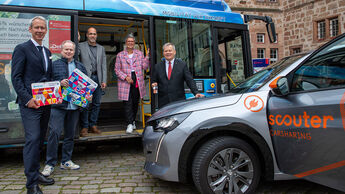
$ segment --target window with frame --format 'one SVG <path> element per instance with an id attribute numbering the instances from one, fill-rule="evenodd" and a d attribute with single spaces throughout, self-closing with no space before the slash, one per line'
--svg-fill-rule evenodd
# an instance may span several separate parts
<path id="1" fill-rule="evenodd" d="M 301 48 L 299 47 L 295 47 L 297 48 L 292 48 L 292 53 L 290 54 L 294 54 L 301 53 Z"/>
<path id="2" fill-rule="evenodd" d="M 278 48 L 270 48 L 270 61 L 272 62 L 276 62 L 278 59 Z"/>
<path id="3" fill-rule="evenodd" d="M 321 89 L 325 88 L 340 87 L 345 87 L 345 76 L 344 78 L 345 70 L 345 37 L 340 39 L 322 50 L 322 51 L 313 56 L 309 61 L 300 67 L 294 74 L 293 78 L 292 91 L 304 91 Z"/>
<path id="4" fill-rule="evenodd" d="M 257 43 L 264 43 L 264 40 L 265 34 L 261 33 L 258 33 L 257 36 Z"/>
<path id="5" fill-rule="evenodd" d="M 339 31 L 339 29 L 338 18 L 332 18 L 334 19 L 330 19 L 329 22 L 330 33 L 330 37 L 334 37 L 338 35 Z"/>
<path id="6" fill-rule="evenodd" d="M 257 58 L 265 58 L 265 48 L 258 48 L 257 51 Z"/>
<path id="7" fill-rule="evenodd" d="M 324 20 L 317 22 L 317 35 L 318 39 L 324 39 L 326 36 L 326 25 L 325 20 Z"/>

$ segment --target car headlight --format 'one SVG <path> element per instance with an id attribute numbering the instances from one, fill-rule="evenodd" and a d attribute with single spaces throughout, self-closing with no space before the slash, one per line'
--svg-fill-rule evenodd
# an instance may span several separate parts
<path id="1" fill-rule="evenodd" d="M 168 132 L 173 130 L 174 129 L 184 121 L 190 114 L 190 112 L 186 113 L 185 113 L 174 115 L 167 117 L 162 118 L 155 121 L 154 131 L 157 132 L 163 132 L 168 133 Z"/>

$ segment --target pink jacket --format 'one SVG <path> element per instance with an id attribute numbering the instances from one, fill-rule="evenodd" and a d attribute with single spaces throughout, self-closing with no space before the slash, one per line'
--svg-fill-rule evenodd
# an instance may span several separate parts
<path id="1" fill-rule="evenodd" d="M 117 54 L 115 66 L 115 72 L 118 78 L 118 99 L 128 101 L 130 86 L 130 85 L 125 79 L 127 76 L 131 76 L 130 60 L 128 56 L 128 52 L 125 50 Z M 133 63 L 135 67 L 135 72 L 137 79 L 140 94 L 140 98 L 143 98 L 146 94 L 146 92 L 144 80 L 144 73 L 143 71 L 149 68 L 149 59 L 148 57 L 144 57 L 144 55 L 141 51 L 133 49 Z"/>

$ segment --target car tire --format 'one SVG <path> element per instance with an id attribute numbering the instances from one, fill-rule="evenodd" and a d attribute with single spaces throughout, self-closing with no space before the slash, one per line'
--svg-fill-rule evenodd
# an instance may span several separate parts
<path id="1" fill-rule="evenodd" d="M 231 137 L 219 137 L 210 140 L 201 146 L 194 158 L 192 165 L 192 175 L 194 183 L 198 190 L 202 193 L 243 193 L 254 193 L 260 179 L 261 171 L 259 159 L 253 148 L 247 143 L 239 138 Z"/>

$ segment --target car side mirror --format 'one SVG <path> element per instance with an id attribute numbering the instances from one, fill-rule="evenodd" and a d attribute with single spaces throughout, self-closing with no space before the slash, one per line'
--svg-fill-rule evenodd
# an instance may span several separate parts
<path id="1" fill-rule="evenodd" d="M 284 96 L 288 94 L 289 92 L 289 88 L 288 81 L 286 77 L 278 77 L 270 83 L 269 86 L 274 95 L 280 96 Z"/>
<path id="2" fill-rule="evenodd" d="M 275 25 L 272 21 L 268 23 L 267 22 L 266 26 L 270 42 L 273 43 L 277 41 L 276 33 L 275 29 Z"/>

